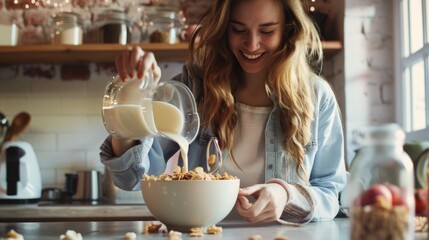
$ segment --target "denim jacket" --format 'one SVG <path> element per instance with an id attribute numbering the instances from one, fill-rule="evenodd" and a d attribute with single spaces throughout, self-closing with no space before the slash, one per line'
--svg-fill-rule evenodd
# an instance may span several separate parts
<path id="1" fill-rule="evenodd" d="M 307 173 L 305 180 L 300 180 L 295 171 L 296 164 L 283 149 L 278 107 L 274 106 L 267 123 L 265 133 L 265 182 L 275 178 L 283 180 L 293 186 L 293 192 L 301 193 L 308 201 L 307 206 L 311 205 L 311 212 L 303 212 L 299 202 L 287 205 L 281 219 L 289 223 L 302 223 L 310 221 L 320 221 L 333 219 L 339 211 L 338 196 L 339 192 L 343 189 L 346 183 L 346 174 L 344 158 L 344 141 L 343 132 L 339 109 L 333 91 L 325 80 L 315 78 L 315 92 L 316 96 L 314 118 L 311 128 L 312 137 L 311 143 L 306 148 L 304 166 Z M 115 185 L 124 190 L 140 190 L 140 182 L 145 174 L 159 175 L 164 172 L 166 165 L 166 160 L 180 149 L 177 144 L 168 140 L 160 138 L 143 138 L 138 145 L 131 148 L 120 157 L 114 157 L 111 147 L 111 138 L 109 135 L 100 148 L 101 161 L 111 173 Z M 189 145 L 189 170 L 199 166 L 206 166 L 205 159 L 205 152 L 209 139 L 214 134 L 208 129 L 200 129 L 197 138 Z M 182 81 L 193 91 L 196 98 L 200 98 L 201 80 L 193 83 L 185 66 L 183 72 L 172 80 Z"/>

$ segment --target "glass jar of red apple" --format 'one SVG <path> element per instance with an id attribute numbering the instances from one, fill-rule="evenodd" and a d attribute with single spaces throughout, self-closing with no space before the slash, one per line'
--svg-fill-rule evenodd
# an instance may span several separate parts
<path id="1" fill-rule="evenodd" d="M 357 154 L 352 163 L 349 189 L 351 232 L 351 240 L 374 239 L 380 240 L 397 239 L 414 239 L 414 217 L 415 213 L 413 164 L 410 158 L 403 150 L 403 146 L 405 139 L 405 135 L 402 129 L 396 123 L 364 127 L 354 132 L 353 140 L 358 148 Z"/>

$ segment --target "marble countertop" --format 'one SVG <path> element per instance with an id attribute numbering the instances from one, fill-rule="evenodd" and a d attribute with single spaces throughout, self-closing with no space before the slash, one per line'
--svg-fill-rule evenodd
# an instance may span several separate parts
<path id="1" fill-rule="evenodd" d="M 74 230 L 82 234 L 85 240 L 98 239 L 124 239 L 125 232 L 135 232 L 139 239 L 168 239 L 167 233 L 148 234 L 144 233 L 144 225 L 155 221 L 145 204 L 102 204 L 96 205 L 40 204 L 6 205 L 2 204 L 0 208 L 0 239 L 11 229 L 24 235 L 25 240 L 40 239 L 57 239 L 68 230 Z M 333 221 L 310 223 L 301 227 L 295 227 L 276 224 L 254 225 L 236 219 L 223 221 L 217 225 L 223 227 L 223 233 L 214 235 L 205 234 L 204 239 L 248 239 L 252 236 L 259 235 L 264 239 L 273 239 L 277 237 L 285 237 L 289 240 L 298 239 L 319 240 L 349 240 L 350 227 L 348 218 L 337 218 Z M 416 232 L 415 240 L 428 240 L 428 233 Z M 195 239 L 187 234 L 183 234 L 182 239 Z"/>
<path id="2" fill-rule="evenodd" d="M 11 228 L 23 235 L 26 240 L 45 239 L 43 240 L 57 239 L 68 230 L 73 230 L 82 234 L 83 240 L 108 239 L 124 239 L 126 232 L 133 232 L 137 235 L 137 239 L 168 239 L 168 234 L 164 232 L 153 233 L 149 234 L 144 231 L 145 225 L 151 222 L 137 221 L 105 221 L 101 222 L 62 222 L 0 223 L 0 233 L 2 238 Z M 253 236 L 259 235 L 262 239 L 277 239 L 300 240 L 304 239 L 309 240 L 345 240 L 350 239 L 350 225 L 348 219 L 337 219 L 332 221 L 310 223 L 301 227 L 295 227 L 277 224 L 253 225 L 237 220 L 223 221 L 216 225 L 222 227 L 223 232 L 212 235 L 205 234 L 203 238 L 190 237 L 188 233 L 182 233 L 182 239 L 220 239 L 227 240 L 231 239 L 238 240 L 242 239 L 246 240 Z M 427 233 L 416 233 L 415 240 L 427 240 Z"/>
<path id="3" fill-rule="evenodd" d="M 53 239 L 57 239 L 68 230 L 73 230 L 82 234 L 83 239 L 87 240 L 98 239 L 124 239 L 124 235 L 128 232 L 133 232 L 137 234 L 137 239 L 168 239 L 168 235 L 165 233 L 144 234 L 144 227 L 147 222 L 139 221 L 128 221 L 112 222 L 63 222 L 17 223 L 8 224 L 0 223 L 0 232 L 4 234 L 11 229 L 13 229 L 24 236 L 25 240 L 42 239 L 46 240 Z M 260 226 L 256 226 L 241 222 L 222 222 L 217 225 L 222 227 L 223 232 L 213 235 L 204 234 L 204 239 L 248 239 L 252 236 L 259 235 L 264 239 L 272 239 L 283 236 L 289 240 L 298 239 L 314 240 L 321 239 L 340 240 L 347 239 L 349 232 L 349 225 L 347 220 L 341 220 L 318 223 L 312 223 L 300 228 L 281 225 L 276 224 Z M 181 239 L 202 239 L 200 238 L 190 237 L 189 234 L 183 233 Z"/>

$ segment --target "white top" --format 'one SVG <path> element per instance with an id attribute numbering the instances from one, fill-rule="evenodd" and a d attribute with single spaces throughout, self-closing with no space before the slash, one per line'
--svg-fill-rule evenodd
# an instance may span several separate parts
<path id="1" fill-rule="evenodd" d="M 229 158 L 225 158 L 223 165 L 221 169 L 221 173 L 226 172 L 231 175 L 236 176 L 240 179 L 240 187 L 242 188 L 257 184 L 265 183 L 264 168 L 265 164 L 265 127 L 273 107 L 253 107 L 236 102 L 238 118 L 238 122 L 234 132 L 233 154 L 236 162 L 240 168 Z M 304 196 L 294 187 L 290 186 L 292 198 L 291 204 L 295 204 L 300 203 L 307 211 L 310 207 Z M 236 218 L 240 218 L 234 209 L 227 218 L 231 219 Z"/>
<path id="2" fill-rule="evenodd" d="M 245 187 L 265 182 L 264 181 L 265 141 L 264 140 L 265 127 L 270 113 L 272 111 L 272 107 L 254 107 L 245 105 L 240 103 L 236 103 L 238 118 L 238 122 L 234 132 L 233 153 L 235 160 L 239 167 L 233 162 L 233 160 L 227 157 L 224 161 L 221 171 L 226 172 L 231 175 L 236 176 L 240 179 L 240 187 Z"/>

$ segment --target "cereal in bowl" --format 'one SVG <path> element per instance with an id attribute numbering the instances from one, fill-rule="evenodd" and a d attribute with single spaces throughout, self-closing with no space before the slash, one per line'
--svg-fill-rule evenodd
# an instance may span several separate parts
<path id="1" fill-rule="evenodd" d="M 237 179 L 237 177 L 233 176 L 232 176 L 227 173 L 226 172 L 222 175 L 218 173 L 214 174 L 205 173 L 202 167 L 197 167 L 194 169 L 190 171 L 186 172 L 182 170 L 179 166 L 176 166 L 173 171 L 173 174 L 169 174 L 165 173 L 160 175 L 161 176 L 149 175 L 145 174 L 144 176 L 144 180 L 147 181 L 153 181 L 162 180 L 166 181 L 179 180 L 228 180 Z"/>

